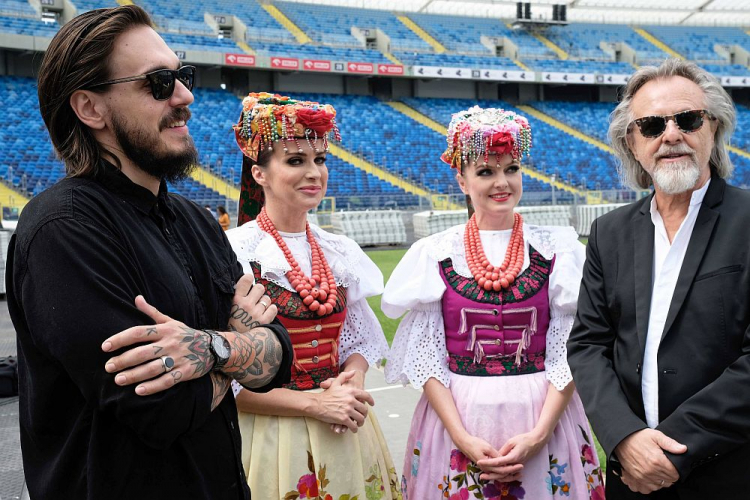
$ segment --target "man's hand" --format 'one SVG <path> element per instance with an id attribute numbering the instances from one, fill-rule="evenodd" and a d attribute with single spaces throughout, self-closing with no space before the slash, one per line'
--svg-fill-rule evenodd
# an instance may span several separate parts
<path id="1" fill-rule="evenodd" d="M 670 438 L 661 432 L 653 429 L 643 429 L 628 436 L 616 447 L 615 453 L 622 467 L 622 473 L 621 480 L 633 491 L 638 493 L 647 494 L 671 485 L 679 479 L 679 474 L 672 463 L 663 452 L 667 451 L 675 454 L 681 454 L 687 451 L 687 447 Z"/>
<path id="2" fill-rule="evenodd" d="M 326 387 L 323 393 L 315 393 L 317 405 L 315 417 L 319 420 L 332 424 L 332 429 L 343 428 L 356 432 L 364 423 L 368 413 L 368 404 L 373 407 L 374 401 L 371 395 L 366 391 L 358 389 L 346 383 L 356 375 L 353 371 L 343 371 L 337 378 L 322 383 L 320 387 Z"/>
<path id="3" fill-rule="evenodd" d="M 210 371 L 214 362 L 209 350 L 210 336 L 201 330 L 196 330 L 159 312 L 156 308 L 147 303 L 142 295 L 135 298 L 135 306 L 155 321 L 156 325 L 141 325 L 124 330 L 107 339 L 102 345 L 102 351 L 111 352 L 137 343 L 150 342 L 147 344 L 135 347 L 107 361 L 105 368 L 108 373 L 122 372 L 115 377 L 115 383 L 122 386 L 148 381 L 138 385 L 135 390 L 138 395 L 147 395 L 166 390 L 177 383 L 201 377 Z M 162 360 L 163 356 L 171 357 L 175 366 L 170 370 L 165 372 L 165 366 Z"/>
<path id="4" fill-rule="evenodd" d="M 230 311 L 229 329 L 236 332 L 245 333 L 251 329 L 263 324 L 270 324 L 276 316 L 277 312 L 277 306 L 271 303 L 270 296 L 264 295 L 265 289 L 262 284 L 254 284 L 254 277 L 250 274 L 244 274 L 235 285 L 235 293 L 232 307 Z"/>

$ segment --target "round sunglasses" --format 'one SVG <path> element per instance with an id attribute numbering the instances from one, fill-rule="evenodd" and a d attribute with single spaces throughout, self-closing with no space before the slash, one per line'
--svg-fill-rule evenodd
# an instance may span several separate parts
<path id="1" fill-rule="evenodd" d="M 660 136 L 666 129 L 668 121 L 673 120 L 676 126 L 682 131 L 686 133 L 691 133 L 700 129 L 704 122 L 704 116 L 710 120 L 716 119 L 708 110 L 687 110 L 673 115 L 651 116 L 642 117 L 633 121 L 630 126 L 634 123 L 637 125 L 642 135 L 647 138 L 654 138 Z"/>
<path id="2" fill-rule="evenodd" d="M 157 100 L 167 100 L 173 95 L 177 79 L 191 92 L 194 85 L 196 66 L 183 66 L 177 70 L 163 69 L 156 70 L 145 74 L 135 76 L 116 79 L 87 86 L 86 89 L 90 89 L 102 86 L 141 80 L 148 80 L 153 98 Z"/>

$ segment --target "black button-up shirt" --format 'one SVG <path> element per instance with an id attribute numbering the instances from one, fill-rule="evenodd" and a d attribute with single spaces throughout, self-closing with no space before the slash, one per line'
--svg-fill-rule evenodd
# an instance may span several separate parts
<path id="1" fill-rule="evenodd" d="M 167 391 L 144 397 L 135 395 L 134 386 L 118 387 L 103 366 L 112 354 L 101 351 L 101 342 L 118 331 L 154 322 L 135 308 L 134 299 L 139 294 L 163 313 L 194 328 L 226 330 L 233 296 L 233 285 L 243 272 L 220 226 L 206 210 L 177 195 L 168 193 L 163 182 L 158 196 L 131 181 L 111 164 L 104 164 L 94 178 L 66 178 L 31 201 L 24 209 L 9 250 L 7 276 L 8 304 L 18 339 L 21 441 L 26 481 L 32 499 L 248 499 L 249 492 L 242 468 L 236 406 L 230 390 L 219 406 L 211 412 L 212 384 L 208 376 L 176 385 Z M 289 380 L 291 348 L 286 332 L 275 323 L 285 354 L 280 373 L 265 391 Z"/>

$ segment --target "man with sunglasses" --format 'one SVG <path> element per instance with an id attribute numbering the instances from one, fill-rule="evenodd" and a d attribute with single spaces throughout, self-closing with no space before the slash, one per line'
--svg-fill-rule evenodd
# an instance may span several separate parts
<path id="1" fill-rule="evenodd" d="M 606 485 L 608 500 L 650 498 L 667 499 L 748 498 L 750 483 L 750 235 L 750 194 L 725 182 L 733 170 L 726 146 L 735 125 L 735 107 L 717 79 L 692 63 L 673 59 L 657 67 L 643 67 L 630 78 L 622 100 L 612 115 L 609 134 L 619 160 L 622 182 L 638 190 L 653 188 L 653 195 L 601 217 L 592 223 L 576 321 L 567 346 L 573 376 L 593 428 L 609 458 Z"/>
<path id="2" fill-rule="evenodd" d="M 32 200 L 24 210 L 8 252 L 8 308 L 17 331 L 20 374 L 20 426 L 25 478 L 32 499 L 218 499 L 247 500 L 250 496 L 240 457 L 240 435 L 234 398 L 226 393 L 232 379 L 253 390 L 269 390 L 289 380 L 292 348 L 285 330 L 272 322 L 276 309 L 243 272 L 220 226 L 204 208 L 167 191 L 167 183 L 185 179 L 198 157 L 187 127 L 196 68 L 182 65 L 152 27 L 151 18 L 138 6 L 88 11 L 64 25 L 53 39 L 39 69 L 38 88 L 40 110 L 57 153 L 64 162 L 68 177 Z M 126 351 L 119 349 L 133 343 L 139 346 Z"/>

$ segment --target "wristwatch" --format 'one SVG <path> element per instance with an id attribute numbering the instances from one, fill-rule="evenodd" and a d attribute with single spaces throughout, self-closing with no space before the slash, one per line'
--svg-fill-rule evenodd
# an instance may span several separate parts
<path id="1" fill-rule="evenodd" d="M 213 330 L 204 330 L 211 338 L 209 345 L 209 350 L 214 358 L 214 362 L 213 371 L 218 371 L 223 367 L 224 367 L 229 360 L 231 352 L 231 347 L 227 339 Z"/>

